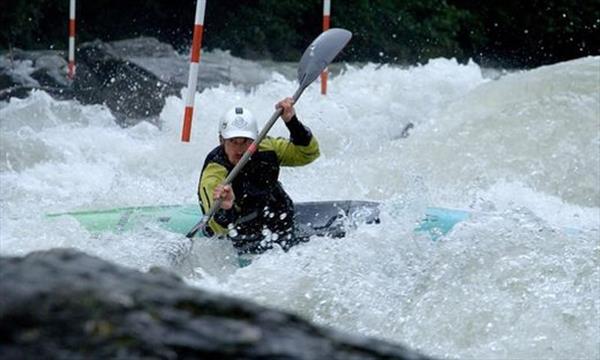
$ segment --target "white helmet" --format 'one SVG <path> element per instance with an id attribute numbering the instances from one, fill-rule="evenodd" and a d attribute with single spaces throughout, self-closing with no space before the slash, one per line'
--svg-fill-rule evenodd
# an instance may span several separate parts
<path id="1" fill-rule="evenodd" d="M 239 137 L 249 138 L 253 140 L 256 140 L 258 133 L 258 127 L 253 115 L 249 110 L 241 107 L 235 107 L 226 112 L 222 118 L 219 125 L 219 134 L 224 139 Z"/>

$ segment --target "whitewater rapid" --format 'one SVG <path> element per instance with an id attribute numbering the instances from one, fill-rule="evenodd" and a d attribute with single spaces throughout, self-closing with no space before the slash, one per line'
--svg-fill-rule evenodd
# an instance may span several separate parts
<path id="1" fill-rule="evenodd" d="M 168 252 L 182 245 L 182 237 L 152 226 L 129 233 L 93 236 L 68 217 L 50 220 L 45 213 L 146 205 L 195 203 L 198 177 L 205 156 L 217 143 L 217 120 L 226 109 L 236 105 L 246 105 L 263 124 L 272 115 L 274 102 L 295 92 L 296 83 L 274 70 L 271 79 L 249 91 L 226 84 L 197 93 L 191 143 L 179 142 L 184 104 L 181 96 L 168 98 L 160 116 L 161 129 L 145 122 L 123 130 L 104 106 L 84 106 L 74 101 L 57 101 L 38 90 L 25 99 L 0 103 L 0 255 L 23 255 L 36 250 L 70 246 L 114 262 L 142 270 L 159 265 L 181 273 L 191 285 L 247 299 L 296 313 L 317 323 L 347 331 L 402 343 L 432 356 L 469 359 L 528 358 L 563 359 L 600 359 L 600 57 L 589 57 L 526 71 L 510 72 L 492 80 L 476 63 L 460 64 L 450 59 L 434 59 L 423 65 L 405 68 L 386 65 L 346 66 L 342 73 L 330 79 L 328 96 L 320 96 L 318 83 L 308 88 L 296 106 L 300 118 L 318 136 L 322 156 L 307 167 L 282 169 L 281 179 L 294 201 L 349 199 L 382 201 L 382 223 L 361 226 L 344 239 L 316 239 L 284 253 L 276 249 L 259 257 L 249 267 L 237 269 L 231 246 L 223 241 L 198 241 L 185 264 L 172 265 Z M 475 214 L 436 243 L 411 231 L 427 206 L 467 209 Z M 285 126 L 277 123 L 271 135 L 286 136 Z M 408 122 L 414 124 L 407 138 L 401 135 Z"/>

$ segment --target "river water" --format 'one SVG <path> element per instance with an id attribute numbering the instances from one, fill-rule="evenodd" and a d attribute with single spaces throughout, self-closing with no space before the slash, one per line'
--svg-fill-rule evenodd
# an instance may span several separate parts
<path id="1" fill-rule="evenodd" d="M 196 241 L 191 257 L 175 265 L 167 255 L 187 243 L 180 236 L 151 225 L 125 234 L 91 235 L 71 218 L 47 219 L 45 213 L 145 205 L 195 203 L 197 180 L 205 156 L 217 143 L 217 119 L 229 106 L 247 105 L 263 125 L 272 113 L 276 100 L 294 93 L 297 84 L 274 69 L 269 80 L 249 90 L 226 84 L 198 92 L 191 143 L 180 143 L 183 97 L 169 97 L 161 115 L 161 129 L 144 122 L 122 130 L 104 106 L 84 106 L 74 101 L 56 101 L 40 90 L 23 99 L 0 103 L 0 254 L 5 256 L 58 247 L 72 247 L 120 264 L 142 270 L 159 265 L 179 272 L 191 285 L 293 312 L 319 324 L 401 343 L 435 357 L 474 359 L 600 359 L 600 57 L 590 57 L 530 70 L 509 73 L 483 70 L 476 63 L 460 64 L 450 59 L 434 59 L 423 65 L 406 68 L 383 65 L 349 65 L 329 82 L 329 95 L 320 96 L 318 83 L 308 88 L 296 106 L 300 119 L 313 130 L 321 145 L 321 158 L 307 167 L 282 169 L 281 179 L 294 201 L 350 199 L 382 201 L 382 223 L 360 226 L 344 239 L 316 239 L 284 253 L 276 249 L 259 257 L 248 267 L 237 269 L 231 245 L 217 240 Z M 473 216 L 436 242 L 411 231 L 428 205 L 471 210 Z M 284 125 L 276 124 L 271 135 L 287 136 Z M 408 123 L 415 124 L 406 138 L 401 134 Z"/>

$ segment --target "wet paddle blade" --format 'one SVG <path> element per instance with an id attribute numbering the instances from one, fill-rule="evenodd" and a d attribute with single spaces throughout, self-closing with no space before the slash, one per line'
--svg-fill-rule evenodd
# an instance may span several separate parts
<path id="1" fill-rule="evenodd" d="M 324 32 L 315 39 L 305 51 L 300 61 L 298 71 L 298 79 L 301 89 L 305 88 L 317 78 L 320 74 L 331 62 L 346 45 L 350 40 L 352 36 L 351 32 L 347 30 L 338 28 L 333 28 Z"/>

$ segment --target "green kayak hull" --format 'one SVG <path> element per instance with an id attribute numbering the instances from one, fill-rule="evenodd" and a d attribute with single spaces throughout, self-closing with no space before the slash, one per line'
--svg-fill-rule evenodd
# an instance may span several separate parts
<path id="1" fill-rule="evenodd" d="M 101 233 L 106 232 L 121 233 L 135 230 L 154 224 L 167 231 L 184 235 L 200 220 L 202 214 L 198 205 L 166 205 L 160 206 L 125 207 L 106 210 L 79 211 L 49 214 L 51 218 L 66 216 L 74 217 L 85 229 L 92 233 Z M 295 219 L 297 227 L 303 231 L 305 235 L 344 236 L 348 226 L 352 226 L 363 223 L 379 223 L 379 204 L 375 202 L 345 200 L 341 201 L 302 202 L 295 204 L 296 215 Z M 414 231 L 428 234 L 434 240 L 446 234 L 458 223 L 467 219 L 470 215 L 468 211 L 431 207 L 426 209 L 426 213 Z"/>
<path id="2" fill-rule="evenodd" d="M 171 232 L 177 233 L 186 234 L 188 230 L 198 222 L 202 215 L 197 205 L 166 205 L 164 206 L 150 206 L 117 208 L 105 210 L 97 210 L 83 211 L 49 214 L 48 216 L 52 218 L 63 216 L 69 216 L 74 218 L 87 230 L 92 233 L 101 233 L 106 232 L 121 233 L 131 231 L 142 226 L 153 224 L 157 224 L 162 228 Z"/>

